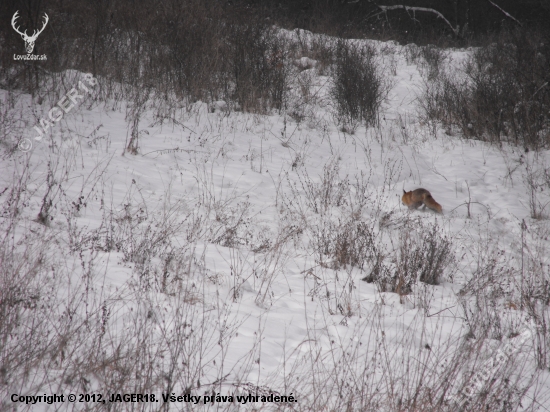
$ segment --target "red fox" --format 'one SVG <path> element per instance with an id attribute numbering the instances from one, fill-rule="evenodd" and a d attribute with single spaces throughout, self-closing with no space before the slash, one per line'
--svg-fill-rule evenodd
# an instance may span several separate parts
<path id="1" fill-rule="evenodd" d="M 403 189 L 402 203 L 407 206 L 411 209 L 417 209 L 419 206 L 424 205 L 423 209 L 428 208 L 438 213 L 442 213 L 442 208 L 440 204 L 435 201 L 428 190 L 421 188 L 419 188 L 412 191 L 406 192 Z"/>

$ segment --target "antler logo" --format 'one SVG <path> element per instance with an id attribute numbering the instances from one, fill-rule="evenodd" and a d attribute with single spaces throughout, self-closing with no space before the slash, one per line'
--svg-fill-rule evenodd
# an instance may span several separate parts
<path id="1" fill-rule="evenodd" d="M 14 29 L 17 33 L 21 35 L 21 36 L 25 42 L 25 47 L 28 54 L 31 54 L 33 51 L 36 39 L 46 26 L 49 20 L 48 14 L 44 13 L 44 22 L 42 28 L 39 30 L 34 30 L 33 35 L 29 37 L 26 32 L 21 32 L 17 26 L 16 28 L 16 21 L 18 17 L 18 11 L 16 11 L 12 18 L 11 24 Z"/>

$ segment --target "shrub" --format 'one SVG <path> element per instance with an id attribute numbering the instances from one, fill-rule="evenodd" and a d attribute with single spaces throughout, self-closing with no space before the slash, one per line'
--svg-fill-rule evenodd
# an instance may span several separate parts
<path id="1" fill-rule="evenodd" d="M 457 126 L 466 138 L 473 138 L 496 143 L 508 142 L 534 149 L 546 147 L 550 144 L 550 72 L 548 68 L 550 56 L 549 38 L 523 30 L 503 33 L 494 43 L 476 50 L 464 66 L 465 76 L 461 77 L 441 73 L 435 77 L 430 70 L 431 75 L 436 78 L 433 84 L 428 85 L 421 103 L 427 119 L 440 121 L 446 126 Z"/>
<path id="2" fill-rule="evenodd" d="M 398 249 L 387 264 L 384 260 L 385 257 L 379 254 L 371 272 L 364 280 L 370 283 L 376 282 L 382 291 L 397 293 L 401 295 L 406 295 L 412 292 L 412 288 L 418 281 L 432 285 L 439 285 L 444 273 L 454 261 L 454 256 L 451 243 L 449 239 L 440 235 L 438 226 L 434 225 L 431 229 L 412 227 L 406 224 L 404 229 L 400 232 Z"/>
<path id="3" fill-rule="evenodd" d="M 265 112 L 271 108 L 282 109 L 284 96 L 287 83 L 288 71 L 285 64 L 285 42 L 276 36 L 272 29 L 268 29 L 259 24 L 253 25 L 234 25 L 231 29 L 229 36 L 230 47 L 229 68 L 231 82 L 235 85 L 230 96 L 244 111 L 259 112 Z"/>
<path id="4" fill-rule="evenodd" d="M 370 227 L 364 222 L 358 221 L 352 215 L 349 218 L 338 222 L 327 222 L 313 228 L 313 248 L 319 256 L 322 264 L 333 269 L 337 269 L 344 268 L 349 265 L 363 269 L 365 263 L 373 259 L 374 254 L 376 250 L 374 245 L 375 235 Z M 323 257 L 328 258 L 329 265 L 325 262 Z"/>
<path id="5" fill-rule="evenodd" d="M 389 90 L 389 85 L 384 79 L 377 65 L 375 49 L 368 45 L 355 45 L 340 39 L 336 47 L 334 71 L 334 83 L 331 90 L 331 94 L 335 102 L 338 122 L 343 125 L 345 131 L 354 131 L 359 121 L 363 122 L 368 126 L 375 126 L 378 122 L 378 115 L 380 107 L 386 97 Z"/>

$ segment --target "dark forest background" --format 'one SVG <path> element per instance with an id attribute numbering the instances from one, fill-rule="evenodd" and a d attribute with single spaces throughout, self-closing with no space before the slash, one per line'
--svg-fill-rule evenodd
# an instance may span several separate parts
<path id="1" fill-rule="evenodd" d="M 183 42 L 198 46 L 217 41 L 230 31 L 226 24 L 278 25 L 287 28 L 301 28 L 317 32 L 346 37 L 363 37 L 408 43 L 462 46 L 481 44 L 487 36 L 515 26 L 528 30 L 547 30 L 550 26 L 550 0 L 405 0 L 401 1 L 365 0 L 326 0 L 322 1 L 302 0 L 186 0 L 5 0 L 0 3 L 0 57 L 3 70 L 30 63 L 14 62 L 12 54 L 24 54 L 23 41 L 10 25 L 14 11 L 19 11 L 18 25 L 29 33 L 41 27 L 43 14 L 47 13 L 50 19 L 47 29 L 39 36 L 34 54 L 48 54 L 48 60 L 37 65 L 35 61 L 32 66 L 55 71 L 71 67 L 83 69 L 99 74 L 109 62 L 110 51 L 123 33 L 137 33 L 138 42 L 126 46 L 142 52 L 140 40 L 170 46 L 175 53 L 182 53 Z M 428 8 L 438 11 L 457 29 L 457 34 L 433 12 L 399 9 L 383 12 L 380 7 L 393 5 Z M 518 21 L 508 17 L 503 10 Z"/>
<path id="2" fill-rule="evenodd" d="M 367 38 L 445 47 L 487 46 L 498 42 L 500 49 L 491 58 L 503 72 L 513 64 L 514 72 L 506 76 L 511 80 L 500 89 L 509 90 L 511 85 L 528 84 L 528 89 L 537 99 L 548 98 L 549 61 L 550 25 L 550 0 L 405 0 L 401 1 L 365 0 L 282 0 L 276 1 L 254 0 L 3 0 L 0 6 L 0 88 L 30 92 L 40 102 L 45 95 L 64 92 L 62 73 L 69 68 L 101 77 L 100 99 L 128 100 L 140 107 L 153 96 L 169 106 L 184 100 L 188 102 L 226 100 L 232 109 L 261 112 L 284 109 L 289 62 L 303 55 L 309 55 L 328 67 L 334 67 L 335 58 L 342 54 L 320 43 L 298 51 L 297 45 L 288 43 L 275 28 L 302 29 L 343 37 Z M 47 54 L 47 61 L 14 61 L 13 54 L 25 54 L 24 42 L 11 26 L 12 17 L 17 10 L 20 16 L 16 24 L 29 33 L 42 27 L 44 12 L 49 15 L 49 23 L 36 42 L 34 54 Z M 510 43 L 517 45 L 512 56 L 499 64 L 495 59 L 502 55 Z M 537 73 L 526 80 L 525 72 L 534 67 Z M 495 96 L 491 101 L 502 101 L 500 90 Z M 478 106 L 485 107 L 488 103 L 485 98 Z M 469 114 L 463 122 L 473 123 Z M 450 94 L 446 101 L 457 101 Z"/>

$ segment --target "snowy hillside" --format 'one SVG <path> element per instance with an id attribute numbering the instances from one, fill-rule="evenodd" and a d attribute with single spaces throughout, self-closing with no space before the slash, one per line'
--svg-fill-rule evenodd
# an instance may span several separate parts
<path id="1" fill-rule="evenodd" d="M 550 289 L 550 152 L 465 138 L 460 130 L 442 126 L 423 115 L 420 101 L 431 81 L 430 66 L 412 46 L 354 40 L 352 44 L 370 44 L 388 93 L 377 118 L 367 128 L 364 122 L 343 122 L 334 99 L 334 71 L 298 46 L 281 58 L 291 80 L 283 109 L 251 114 L 226 101 L 184 103 L 163 113 L 153 91 L 143 103 L 95 99 L 103 84 L 77 72 L 67 72 L 54 97 L 38 99 L 2 90 L 2 120 L 13 142 L 2 147 L 0 189 L 2 246 L 0 256 L 3 308 L 2 410 L 79 410 L 108 407 L 115 410 L 294 410 L 299 411 L 550 410 L 550 387 L 547 350 Z M 73 86 L 83 98 L 38 140 L 35 127 Z M 410 210 L 400 202 L 403 192 L 425 187 L 443 208 L 442 216 L 429 210 Z M 461 75 L 461 67 L 473 50 L 442 51 L 441 69 Z M 335 40 L 297 31 L 282 33 L 291 44 Z M 24 396 L 64 394 L 66 402 L 26 404 Z M 143 403 L 117 402 L 116 394 L 156 394 Z M 102 394 L 86 403 L 66 401 L 68 394 Z"/>

